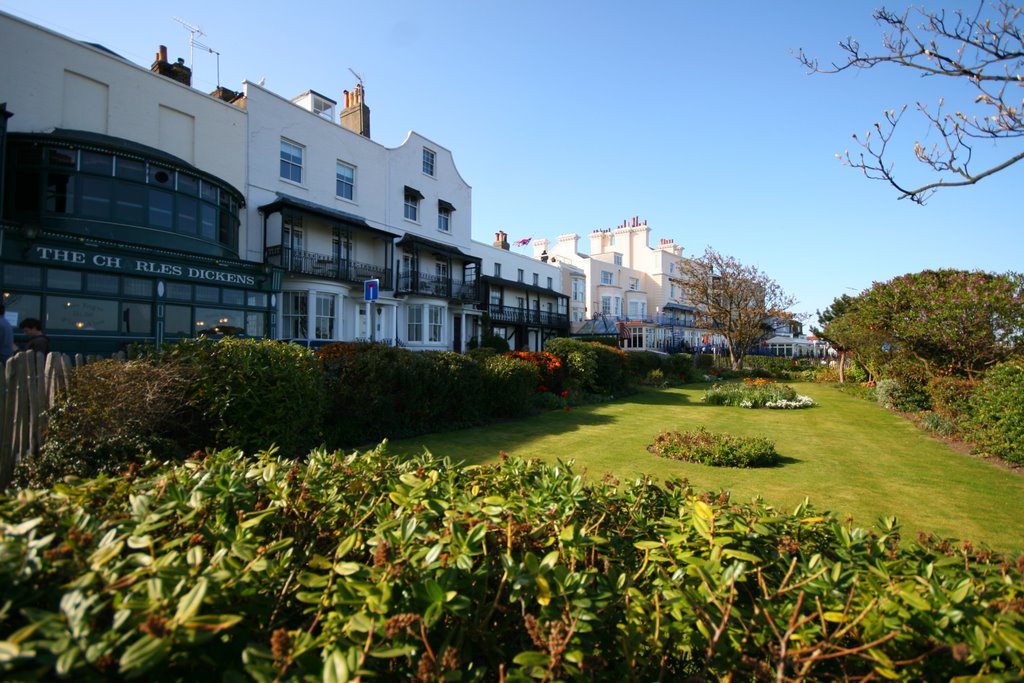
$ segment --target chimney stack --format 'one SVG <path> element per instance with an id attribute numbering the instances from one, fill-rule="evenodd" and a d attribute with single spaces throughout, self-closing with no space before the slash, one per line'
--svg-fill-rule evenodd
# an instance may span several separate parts
<path id="1" fill-rule="evenodd" d="M 340 122 L 341 126 L 370 139 L 370 111 L 364 101 L 364 90 L 362 84 L 358 83 L 352 92 L 344 90 L 345 106 L 340 115 Z"/>
<path id="2" fill-rule="evenodd" d="M 507 251 L 511 249 L 507 238 L 507 234 L 503 231 L 498 231 L 495 236 L 495 240 L 493 246 Z"/>
<path id="3" fill-rule="evenodd" d="M 191 86 L 191 69 L 184 64 L 184 58 L 179 58 L 175 64 L 169 63 L 167 57 L 167 46 L 160 45 L 154 62 L 151 66 L 151 71 L 158 74 L 172 79 L 187 86 Z"/>

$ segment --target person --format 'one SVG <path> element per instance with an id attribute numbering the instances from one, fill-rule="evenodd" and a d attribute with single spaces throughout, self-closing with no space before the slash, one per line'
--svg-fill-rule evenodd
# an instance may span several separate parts
<path id="1" fill-rule="evenodd" d="M 48 337 L 43 334 L 41 322 L 37 319 L 33 318 L 26 318 L 19 323 L 19 328 L 29 337 L 23 350 L 30 351 L 34 351 L 45 354 L 49 353 L 50 349 L 50 341 Z"/>
<path id="2" fill-rule="evenodd" d="M 15 351 L 13 339 L 13 328 L 10 322 L 7 320 L 5 306 L 0 302 L 0 366 L 5 365 L 7 360 L 12 356 Z"/>

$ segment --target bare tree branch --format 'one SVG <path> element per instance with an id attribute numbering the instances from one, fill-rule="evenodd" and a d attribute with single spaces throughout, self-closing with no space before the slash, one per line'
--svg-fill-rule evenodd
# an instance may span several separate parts
<path id="1" fill-rule="evenodd" d="M 848 151 L 837 156 L 844 164 L 862 171 L 867 178 L 886 181 L 900 193 L 899 197 L 922 205 L 938 188 L 970 186 L 1023 160 L 1024 151 L 1015 151 L 979 172 L 970 168 L 973 154 L 972 141 L 982 140 L 1004 144 L 1024 139 L 1024 100 L 1012 99 L 1024 91 L 1024 32 L 1021 27 L 1024 10 L 1009 0 L 980 1 L 975 13 L 934 11 L 913 7 L 899 14 L 882 8 L 873 13 L 876 22 L 884 28 L 881 54 L 867 53 L 856 39 L 849 37 L 839 43 L 847 61 L 823 67 L 801 49 L 795 57 L 813 73 L 838 73 L 852 69 L 869 69 L 882 64 L 891 64 L 928 77 L 954 78 L 976 92 L 970 105 L 977 112 L 947 111 L 941 98 L 933 113 L 923 102 L 916 102 L 916 109 L 942 141 L 927 147 L 915 141 L 913 155 L 940 179 L 914 186 L 895 180 L 892 162 L 887 160 L 888 146 L 908 105 L 884 112 L 884 122 L 873 125 L 878 137 L 853 138 L 864 151 L 853 155 Z"/>

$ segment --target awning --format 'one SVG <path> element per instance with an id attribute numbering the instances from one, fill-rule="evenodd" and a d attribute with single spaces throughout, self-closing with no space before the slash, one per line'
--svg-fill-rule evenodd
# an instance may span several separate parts
<path id="1" fill-rule="evenodd" d="M 410 196 L 420 200 L 424 199 L 424 195 L 420 191 L 407 185 L 403 187 L 405 196 Z"/>
<path id="2" fill-rule="evenodd" d="M 277 193 L 277 200 L 259 207 L 259 211 L 265 215 L 279 212 L 285 209 L 290 209 L 351 225 L 362 230 L 372 232 L 387 238 L 394 238 L 400 236 L 400 233 L 388 231 L 370 226 L 364 218 L 282 193 Z"/>
<path id="3" fill-rule="evenodd" d="M 675 310 L 687 312 L 698 312 L 696 308 L 680 304 L 672 303 L 666 303 L 662 308 L 662 310 Z"/>
<path id="4" fill-rule="evenodd" d="M 455 207 L 450 203 L 442 199 L 438 199 L 438 206 L 439 210 L 446 210 L 450 212 L 455 211 Z"/>
<path id="5" fill-rule="evenodd" d="M 479 264 L 482 263 L 482 259 L 468 254 L 453 245 L 446 244 L 407 233 L 397 244 L 397 246 L 409 251 L 430 251 L 436 254 L 456 257 Z"/>

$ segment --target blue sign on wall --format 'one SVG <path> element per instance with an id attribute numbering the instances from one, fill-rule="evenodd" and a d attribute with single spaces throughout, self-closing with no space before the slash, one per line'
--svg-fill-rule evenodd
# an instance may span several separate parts
<path id="1" fill-rule="evenodd" d="M 378 300 L 379 288 L 379 279 L 372 279 L 370 280 L 364 281 L 364 301 L 374 301 Z"/>

